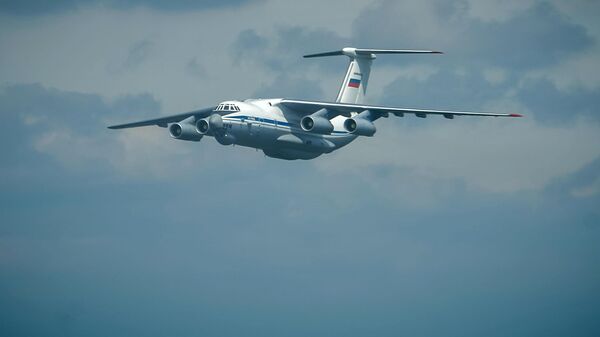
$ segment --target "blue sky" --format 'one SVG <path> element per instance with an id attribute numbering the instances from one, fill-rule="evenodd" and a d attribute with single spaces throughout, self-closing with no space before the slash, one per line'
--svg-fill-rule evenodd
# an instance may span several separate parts
<path id="1" fill-rule="evenodd" d="M 600 329 L 597 313 L 600 302 L 600 91 L 599 4 L 588 1 L 328 1 L 121 1 L 0 2 L 0 123 L 3 154 L 0 171 L 0 336 L 304 336 L 308 335 L 385 336 L 598 336 Z M 378 121 L 378 135 L 312 161 L 287 162 L 268 158 L 252 149 L 224 147 L 207 138 L 198 144 L 172 140 L 162 128 L 146 128 L 116 132 L 105 125 L 214 105 L 223 99 L 276 96 L 332 100 L 347 62 L 343 59 L 303 60 L 303 54 L 351 46 L 382 48 L 428 48 L 445 51 L 441 56 L 378 57 L 370 80 L 368 102 L 414 107 L 521 112 L 525 119 L 493 119 L 391 118 Z"/>

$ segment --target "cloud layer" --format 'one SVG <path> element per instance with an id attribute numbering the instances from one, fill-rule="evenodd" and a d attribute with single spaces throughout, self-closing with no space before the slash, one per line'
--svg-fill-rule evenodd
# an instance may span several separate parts
<path id="1" fill-rule="evenodd" d="M 600 301 L 600 145 L 598 59 L 597 5 L 587 2 L 529 1 L 311 2 L 297 3 L 273 1 L 193 2 L 110 2 L 0 3 L 0 138 L 3 150 L 0 168 L 0 336 L 110 335 L 167 336 L 311 335 L 594 336 L 600 334 L 596 311 Z M 302 54 L 336 49 L 348 45 L 371 47 L 428 48 L 445 50 L 445 56 L 380 57 L 376 61 L 370 83 L 369 102 L 402 106 L 522 112 L 525 119 L 391 118 L 377 121 L 378 134 L 308 163 L 273 160 L 251 149 L 221 146 L 209 138 L 192 144 L 171 139 L 163 128 L 110 131 L 106 125 L 208 106 L 225 99 L 264 96 L 331 99 L 337 89 L 347 61 L 343 58 L 303 61 Z"/>
<path id="2" fill-rule="evenodd" d="M 124 10 L 139 7 L 145 7 L 168 12 L 173 11 L 202 10 L 226 7 L 237 7 L 244 4 L 254 2 L 249 0 L 199 0 L 195 1 L 185 0 L 164 1 L 160 0 L 128 0 L 124 1 L 106 0 L 68 0 L 50 1 L 28 0 L 15 2 L 2 0 L 0 3 L 0 11 L 12 14 L 21 15 L 55 14 L 67 11 L 73 11 L 84 8 L 97 6 L 114 8 Z"/>

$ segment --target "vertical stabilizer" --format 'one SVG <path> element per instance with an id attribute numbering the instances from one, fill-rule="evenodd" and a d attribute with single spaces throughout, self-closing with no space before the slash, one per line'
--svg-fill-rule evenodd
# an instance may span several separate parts
<path id="1" fill-rule="evenodd" d="M 362 103 L 366 93 L 372 62 L 375 58 L 375 54 L 358 55 L 350 48 L 344 48 L 343 53 L 350 57 L 350 62 L 336 99 L 336 102 L 356 104 Z"/>
<path id="2" fill-rule="evenodd" d="M 345 55 L 351 59 L 336 99 L 336 102 L 354 104 L 358 104 L 362 103 L 366 94 L 372 62 L 376 58 L 376 54 L 440 54 L 441 52 L 425 50 L 408 50 L 386 49 L 370 49 L 348 48 L 343 48 L 342 50 L 308 55 L 303 56 L 306 58 L 330 56 Z"/>

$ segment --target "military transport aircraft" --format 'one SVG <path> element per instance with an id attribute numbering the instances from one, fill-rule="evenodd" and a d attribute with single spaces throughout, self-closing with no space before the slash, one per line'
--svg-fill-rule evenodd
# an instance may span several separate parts
<path id="1" fill-rule="evenodd" d="M 268 156 L 287 160 L 302 159 L 312 159 L 345 146 L 360 136 L 373 136 L 376 131 L 374 121 L 382 117 L 388 117 L 390 113 L 400 117 L 409 114 L 422 118 L 432 115 L 440 115 L 449 119 L 460 116 L 522 117 L 518 114 L 432 110 L 379 106 L 362 104 L 367 88 L 371 65 L 377 54 L 440 54 L 441 52 L 421 50 L 372 49 L 344 48 L 342 50 L 308 55 L 303 56 L 307 58 L 344 55 L 351 59 L 335 102 L 298 100 L 285 98 L 233 100 L 220 103 L 216 106 L 184 113 L 131 123 L 109 126 L 110 130 L 154 125 L 167 128 L 172 138 L 188 141 L 199 141 L 205 136 L 214 137 L 221 145 L 238 145 L 260 149 Z"/>

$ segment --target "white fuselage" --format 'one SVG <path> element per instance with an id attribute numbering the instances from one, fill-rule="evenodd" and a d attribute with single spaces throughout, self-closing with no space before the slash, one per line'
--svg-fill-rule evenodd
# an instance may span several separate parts
<path id="1" fill-rule="evenodd" d="M 231 103 L 239 107 L 239 111 L 229 113 L 225 111 L 221 112 L 225 134 L 221 136 L 214 136 L 221 143 L 231 143 L 242 146 L 260 149 L 268 156 L 285 159 L 311 159 L 319 156 L 324 153 L 329 153 L 346 145 L 358 137 L 349 133 L 343 127 L 343 123 L 346 117 L 338 116 L 330 120 L 335 129 L 327 135 L 304 131 L 300 126 L 300 116 L 297 112 L 289 111 L 284 107 L 277 104 L 281 99 L 256 99 L 258 100 L 234 101 L 223 102 L 222 104 Z M 229 141 L 221 141 L 225 138 Z"/>

